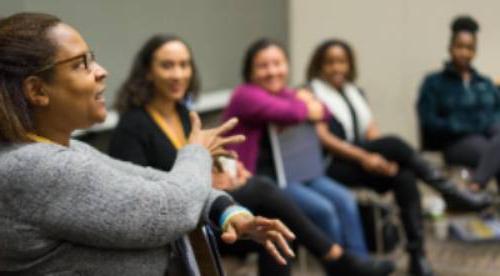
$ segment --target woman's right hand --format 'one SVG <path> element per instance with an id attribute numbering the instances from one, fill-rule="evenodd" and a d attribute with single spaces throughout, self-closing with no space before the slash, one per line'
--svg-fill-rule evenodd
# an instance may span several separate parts
<path id="1" fill-rule="evenodd" d="M 240 161 L 234 161 L 237 162 L 237 169 L 236 174 L 233 178 L 228 172 L 219 170 L 214 168 L 212 171 L 212 186 L 217 189 L 227 191 L 233 191 L 238 189 L 242 187 L 247 184 L 249 179 L 252 175 L 244 166 Z"/>
<path id="2" fill-rule="evenodd" d="M 302 89 L 297 92 L 296 97 L 300 100 L 306 105 L 308 112 L 308 119 L 312 121 L 318 121 L 324 118 L 324 109 L 323 104 L 314 97 L 314 94 L 307 90 L 303 89 Z"/>
<path id="3" fill-rule="evenodd" d="M 367 171 L 378 174 L 388 176 L 392 176 L 396 175 L 399 170 L 399 166 L 394 162 L 389 161 L 379 154 L 375 153 L 367 153 L 361 160 L 361 166 Z"/>
<path id="4" fill-rule="evenodd" d="M 241 143 L 245 140 L 245 135 L 235 135 L 224 137 L 222 135 L 236 126 L 238 122 L 237 118 L 232 118 L 221 125 L 215 128 L 207 129 L 201 129 L 202 125 L 199 117 L 196 112 L 191 112 L 190 117 L 192 129 L 188 139 L 188 144 L 200 144 L 208 150 L 212 156 L 232 156 L 232 153 L 224 148 L 225 145 Z"/>
<path id="5" fill-rule="evenodd" d="M 313 100 L 305 104 L 306 105 L 308 110 L 309 116 L 309 120 L 314 121 L 319 121 L 323 119 L 324 115 L 324 108 L 322 103 L 317 100 Z"/>

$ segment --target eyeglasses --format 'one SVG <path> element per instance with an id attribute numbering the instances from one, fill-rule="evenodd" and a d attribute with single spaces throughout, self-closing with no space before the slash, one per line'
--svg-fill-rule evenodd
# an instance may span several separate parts
<path id="1" fill-rule="evenodd" d="M 84 69 L 88 72 L 90 72 L 91 66 L 94 61 L 95 63 L 95 56 L 93 52 L 92 51 L 88 51 L 84 53 L 83 54 L 66 59 L 59 61 L 53 63 L 45 66 L 35 72 L 35 74 L 41 73 L 50 69 L 54 68 L 55 66 L 70 62 L 75 60 L 82 59 L 84 67 Z"/>

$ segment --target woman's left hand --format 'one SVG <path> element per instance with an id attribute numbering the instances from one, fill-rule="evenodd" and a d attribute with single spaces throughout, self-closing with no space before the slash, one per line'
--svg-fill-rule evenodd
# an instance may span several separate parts
<path id="1" fill-rule="evenodd" d="M 224 242 L 231 244 L 240 239 L 250 239 L 264 246 L 271 256 L 273 256 L 281 265 L 286 265 L 287 261 L 283 255 L 287 257 L 296 257 L 293 251 L 289 246 L 287 242 L 295 239 L 295 235 L 278 219 L 270 219 L 258 216 L 253 216 L 246 214 L 239 214 L 232 217 L 221 237 Z"/>

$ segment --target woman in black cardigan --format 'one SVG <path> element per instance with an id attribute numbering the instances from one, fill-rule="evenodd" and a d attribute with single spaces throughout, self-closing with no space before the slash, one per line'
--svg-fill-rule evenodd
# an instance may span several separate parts
<path id="1" fill-rule="evenodd" d="M 148 40 L 138 55 L 130 75 L 122 87 L 115 106 L 122 114 L 119 124 L 113 135 L 110 146 L 110 154 L 117 158 L 167 171 L 171 169 L 177 154 L 177 150 L 191 129 L 186 103 L 198 89 L 197 71 L 189 47 L 177 37 L 158 35 Z M 328 274 L 385 275 L 394 269 L 392 263 L 367 260 L 361 260 L 343 251 L 341 247 L 335 244 L 310 221 L 290 199 L 273 183 L 265 178 L 251 176 L 242 165 L 238 164 L 235 177 L 231 177 L 227 173 L 214 170 L 213 177 L 213 185 L 217 188 L 226 190 L 239 202 L 258 214 L 282 219 L 296 234 L 299 242 L 305 246 L 322 261 Z M 260 253 L 260 275 L 289 275 L 289 267 L 278 266 L 263 250 L 258 249 Z M 254 246 L 238 241 L 239 247 L 222 248 L 228 252 L 244 249 L 257 250 Z"/>

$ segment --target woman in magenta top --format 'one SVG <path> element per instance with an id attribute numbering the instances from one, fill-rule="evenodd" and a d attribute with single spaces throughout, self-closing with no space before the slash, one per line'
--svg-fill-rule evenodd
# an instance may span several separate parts
<path id="1" fill-rule="evenodd" d="M 238 146 L 231 148 L 238 153 L 239 157 L 244 164 L 252 173 L 274 177 L 275 175 L 270 143 L 266 131 L 270 123 L 280 126 L 291 126 L 302 122 L 323 120 L 330 116 L 323 105 L 308 94 L 290 89 L 286 86 L 288 74 L 288 59 L 285 52 L 281 46 L 275 42 L 265 39 L 261 39 L 252 44 L 247 51 L 243 67 L 243 76 L 245 83 L 236 88 L 224 113 L 224 118 L 238 117 L 239 123 L 231 133 L 241 133 L 247 137 L 246 141 Z M 348 250 L 360 256 L 367 256 L 367 251 L 358 210 L 354 197 L 348 190 L 341 185 L 326 177 L 322 176 L 303 183 L 289 183 L 284 191 L 296 201 L 303 210 L 312 220 L 338 243 Z"/>

